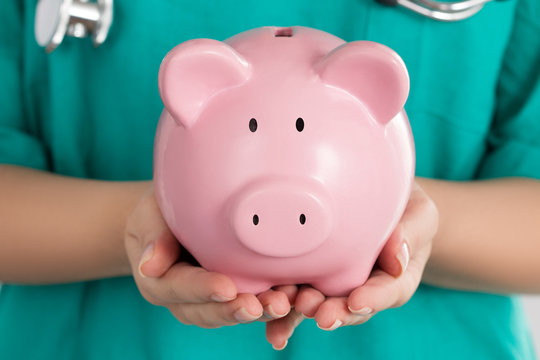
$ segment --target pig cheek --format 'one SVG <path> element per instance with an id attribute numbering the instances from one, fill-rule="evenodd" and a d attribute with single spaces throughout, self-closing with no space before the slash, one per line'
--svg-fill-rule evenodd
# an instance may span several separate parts
<path id="1" fill-rule="evenodd" d="M 176 164 L 168 167 L 168 182 L 166 192 L 174 209 L 174 214 L 169 221 L 173 224 L 173 231 L 183 244 L 205 268 L 215 263 L 214 254 L 239 254 L 245 251 L 232 236 L 226 208 L 227 200 L 239 185 L 244 172 L 250 165 L 235 157 L 241 149 L 230 141 L 232 135 L 226 127 L 214 126 L 202 118 L 200 123 L 188 130 L 180 127 L 176 128 L 167 149 L 165 163 Z"/>
<path id="2" fill-rule="evenodd" d="M 355 260 L 364 263 L 368 272 L 391 231 L 398 221 L 410 187 L 411 162 L 410 145 L 404 139 L 400 126 L 385 129 L 377 123 L 370 123 L 367 119 L 358 123 L 351 123 L 336 131 L 333 136 L 341 141 L 334 145 L 335 152 L 334 171 L 319 174 L 334 197 L 336 205 L 336 222 L 332 238 L 321 251 L 325 252 L 332 249 L 333 253 L 345 259 Z M 354 114 L 343 114 L 343 118 L 353 118 Z M 389 145 L 388 141 L 397 145 Z"/>

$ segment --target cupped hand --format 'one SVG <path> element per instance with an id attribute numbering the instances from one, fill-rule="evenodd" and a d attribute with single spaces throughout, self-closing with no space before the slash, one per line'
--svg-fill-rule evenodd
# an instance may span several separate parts
<path id="1" fill-rule="evenodd" d="M 315 319 L 319 327 L 324 330 L 334 330 L 340 326 L 353 325 L 364 323 L 378 312 L 390 308 L 398 307 L 406 303 L 412 296 L 420 283 L 425 266 L 431 253 L 432 241 L 437 231 L 439 218 L 436 206 L 419 185 L 415 182 L 405 211 L 398 225 L 391 235 L 378 258 L 376 266 L 365 284 L 353 290 L 348 297 L 325 297 L 320 291 L 308 286 L 303 286 L 299 291 L 295 300 L 295 311 L 289 315 L 293 319 L 274 330 L 274 337 L 279 338 L 283 346 L 301 320 L 302 316 Z"/>
<path id="2" fill-rule="evenodd" d="M 399 223 L 387 242 L 377 260 L 377 264 L 365 284 L 353 290 L 348 297 L 332 297 L 326 298 L 317 290 L 310 288 L 301 289 L 296 300 L 296 309 L 309 317 L 314 317 L 319 327 L 325 330 L 333 330 L 341 326 L 361 324 L 365 322 L 378 312 L 387 309 L 401 306 L 409 300 L 416 290 L 422 278 L 423 271 L 431 253 L 432 242 L 438 227 L 438 210 L 433 202 L 415 181 L 407 206 Z"/>
<path id="3" fill-rule="evenodd" d="M 260 319 L 266 321 L 287 317 L 296 294 L 296 286 L 286 286 L 267 291 L 257 296 L 250 294 L 239 294 L 233 281 L 225 275 L 208 271 L 190 261 L 190 256 L 173 235 L 163 219 L 155 198 L 152 185 L 144 194 L 127 220 L 125 232 L 125 247 L 132 269 L 132 273 L 141 294 L 150 303 L 166 307 L 182 323 L 195 325 L 206 328 L 212 328 L 250 322 Z"/>

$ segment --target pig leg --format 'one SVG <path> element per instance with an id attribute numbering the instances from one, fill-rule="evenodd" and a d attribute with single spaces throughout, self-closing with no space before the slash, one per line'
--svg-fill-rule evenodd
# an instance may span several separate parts
<path id="1" fill-rule="evenodd" d="M 234 275 L 230 275 L 231 279 L 233 280 L 237 287 L 238 293 L 247 293 L 258 294 L 270 289 L 273 285 L 272 283 L 263 281 L 259 279 L 256 279 L 244 276 Z"/>
<path id="2" fill-rule="evenodd" d="M 370 274 L 369 270 L 354 268 L 356 269 L 339 272 L 341 273 L 331 275 L 313 283 L 312 286 L 320 291 L 327 296 L 348 296 L 352 290 L 364 284 Z"/>

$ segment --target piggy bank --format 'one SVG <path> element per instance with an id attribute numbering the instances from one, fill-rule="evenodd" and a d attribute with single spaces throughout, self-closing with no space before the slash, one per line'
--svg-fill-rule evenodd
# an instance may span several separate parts
<path id="1" fill-rule="evenodd" d="M 409 123 L 403 108 L 409 91 L 409 77 L 404 63 L 395 52 L 380 44 L 366 41 L 346 42 L 328 33 L 305 27 L 263 27 L 241 33 L 226 40 L 194 39 L 176 46 L 163 60 L 159 73 L 159 91 L 165 107 L 160 119 L 155 142 L 154 177 L 157 201 L 167 223 L 181 244 L 208 270 L 225 274 L 232 278 L 240 292 L 259 293 L 279 284 L 310 284 L 329 296 L 343 296 L 365 282 L 383 246 L 402 215 L 409 196 L 414 174 L 414 146 Z"/>

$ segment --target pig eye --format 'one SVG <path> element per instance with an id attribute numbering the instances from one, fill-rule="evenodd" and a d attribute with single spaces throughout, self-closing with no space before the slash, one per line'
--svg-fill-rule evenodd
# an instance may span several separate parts
<path id="1" fill-rule="evenodd" d="M 249 128 L 251 132 L 255 132 L 256 131 L 258 126 L 257 122 L 255 118 L 251 118 L 249 124 Z"/>
<path id="2" fill-rule="evenodd" d="M 297 132 L 302 132 L 304 128 L 304 121 L 301 117 L 297 119 L 296 124 L 296 129 L 299 131 Z"/>

